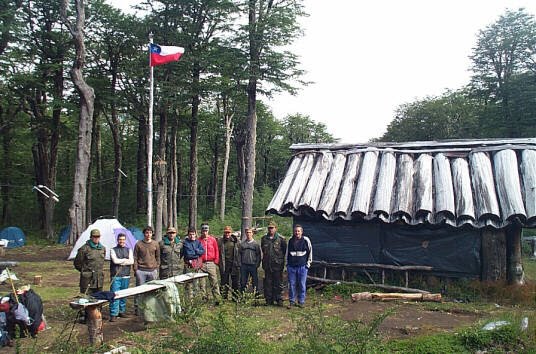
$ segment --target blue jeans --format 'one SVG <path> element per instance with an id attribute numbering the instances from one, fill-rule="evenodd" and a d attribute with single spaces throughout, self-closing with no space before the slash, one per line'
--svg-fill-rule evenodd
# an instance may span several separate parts
<path id="1" fill-rule="evenodd" d="M 305 300 L 306 290 L 306 282 L 308 270 L 305 265 L 301 266 L 287 266 L 287 270 L 289 286 L 289 300 L 291 304 L 295 304 L 296 296 L 299 304 L 304 304 Z"/>
<path id="2" fill-rule="evenodd" d="M 121 298 L 123 299 L 115 300 L 111 301 L 110 306 L 110 316 L 118 316 L 119 313 L 126 313 L 126 298 Z M 129 286 L 129 282 L 130 278 L 126 277 L 117 277 L 113 279 L 113 280 L 110 286 L 110 291 L 115 292 L 119 290 L 127 289 Z"/>

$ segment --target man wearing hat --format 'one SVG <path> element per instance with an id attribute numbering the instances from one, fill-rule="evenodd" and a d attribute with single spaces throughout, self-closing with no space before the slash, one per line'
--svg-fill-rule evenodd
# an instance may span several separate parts
<path id="1" fill-rule="evenodd" d="M 201 226 L 201 234 L 199 240 L 205 251 L 201 258 L 203 263 L 201 270 L 208 274 L 212 295 L 216 305 L 218 305 L 221 297 L 219 287 L 218 275 L 219 255 L 219 251 L 218 244 L 214 236 L 209 234 L 209 225 L 204 222 Z M 206 278 L 201 278 L 200 281 L 203 297 L 207 298 L 206 282 Z"/>
<path id="2" fill-rule="evenodd" d="M 264 294 L 267 305 L 273 305 L 275 301 L 278 306 L 283 306 L 282 293 L 282 282 L 285 257 L 287 245 L 286 239 L 277 232 L 277 224 L 274 222 L 270 222 L 268 226 L 268 233 L 261 238 L 261 247 L 263 255 L 262 262 L 262 266 L 264 270 Z"/>
<path id="3" fill-rule="evenodd" d="M 98 291 L 102 291 L 104 280 L 104 274 L 103 270 L 104 266 L 106 250 L 104 246 L 100 242 L 100 232 L 97 228 L 90 231 L 90 238 L 84 245 L 80 247 L 74 260 L 74 266 L 80 273 L 80 279 L 79 284 L 81 293 L 84 294 L 92 293 Z"/>
<path id="4" fill-rule="evenodd" d="M 159 273 L 160 279 L 166 279 L 183 273 L 182 261 L 180 261 L 181 255 L 182 243 L 175 227 L 168 227 L 166 235 L 160 243 L 160 269 Z"/>
<path id="5" fill-rule="evenodd" d="M 223 299 L 227 299 L 229 290 L 231 288 L 234 294 L 238 291 L 239 283 L 240 266 L 239 255 L 239 247 L 240 243 L 237 237 L 232 234 L 232 228 L 229 226 L 225 226 L 223 232 L 223 237 L 218 238 L 218 245 L 220 256 L 220 264 L 219 266 L 221 282 L 220 281 L 222 295 Z"/>

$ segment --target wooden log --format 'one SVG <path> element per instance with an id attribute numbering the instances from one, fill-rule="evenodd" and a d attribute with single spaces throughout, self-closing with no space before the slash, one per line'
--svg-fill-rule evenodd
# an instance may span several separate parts
<path id="1" fill-rule="evenodd" d="M 353 302 L 357 301 L 366 300 L 372 300 L 372 293 L 368 292 L 362 292 L 358 293 L 355 293 L 351 294 L 351 298 Z"/>
<path id="2" fill-rule="evenodd" d="M 524 278 L 524 274 L 522 265 L 521 260 L 521 227 L 510 225 L 506 230 L 506 234 L 507 274 L 508 284 L 521 285 L 525 284 Z"/>
<path id="3" fill-rule="evenodd" d="M 100 310 L 100 306 L 97 305 L 93 306 L 89 306 L 86 308 L 87 322 L 89 336 L 89 340 L 90 344 L 95 346 L 99 346 L 103 344 L 103 326 L 102 315 Z"/>
<path id="4" fill-rule="evenodd" d="M 329 279 L 320 278 L 311 276 L 306 277 L 310 280 L 320 282 L 332 284 L 345 284 L 356 285 L 364 287 L 383 289 L 395 291 L 400 291 L 410 293 L 416 293 L 427 294 L 431 292 L 423 290 L 411 288 L 406 288 L 402 287 L 385 285 L 379 284 L 368 284 L 356 282 L 348 281 L 341 281 Z"/>
<path id="5" fill-rule="evenodd" d="M 437 293 L 433 293 L 431 294 L 423 294 L 422 299 L 422 301 L 437 302 L 441 302 L 442 300 L 442 295 Z"/>
<path id="6" fill-rule="evenodd" d="M 481 279 L 484 281 L 494 281 L 506 279 L 506 243 L 505 230 L 485 229 L 481 233 L 481 254 L 482 268 Z"/>
<path id="7" fill-rule="evenodd" d="M 396 300 L 394 299 L 411 300 L 418 301 L 422 300 L 424 294 L 416 293 L 372 293 L 372 299 L 375 300 Z"/>
<path id="8" fill-rule="evenodd" d="M 408 270 L 430 271 L 434 268 L 430 266 L 421 266 L 417 265 L 407 266 L 400 266 L 383 264 L 375 263 L 330 263 L 322 261 L 313 261 L 313 265 L 320 265 L 326 267 L 326 266 L 337 267 L 348 267 L 367 268 L 371 268 L 388 269 L 401 271 Z"/>

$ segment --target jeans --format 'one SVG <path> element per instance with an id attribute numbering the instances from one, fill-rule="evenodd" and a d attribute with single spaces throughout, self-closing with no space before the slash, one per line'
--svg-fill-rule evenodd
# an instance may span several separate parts
<path id="1" fill-rule="evenodd" d="M 115 300 L 111 301 L 110 306 L 110 316 L 118 316 L 119 313 L 126 313 L 126 298 L 121 298 L 123 299 Z M 115 277 L 112 281 L 110 287 L 110 291 L 115 292 L 119 290 L 127 289 L 129 286 L 130 277 Z"/>
<path id="2" fill-rule="evenodd" d="M 289 303 L 294 304 L 297 296 L 298 303 L 303 305 L 305 301 L 306 289 L 306 283 L 308 270 L 305 265 L 301 266 L 291 266 L 287 265 L 287 271 L 289 287 Z M 297 288 L 297 293 L 295 292 Z"/>
<path id="3" fill-rule="evenodd" d="M 257 292 L 258 288 L 258 279 L 257 266 L 254 264 L 242 264 L 240 269 L 241 273 L 241 291 L 245 291 L 246 288 L 248 284 L 249 276 L 251 276 L 252 282 L 252 286 L 255 292 Z"/>

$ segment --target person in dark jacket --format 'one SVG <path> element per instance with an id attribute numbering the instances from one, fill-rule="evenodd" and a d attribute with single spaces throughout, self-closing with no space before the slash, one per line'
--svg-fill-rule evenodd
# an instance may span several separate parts
<path id="1" fill-rule="evenodd" d="M 222 290 L 222 297 L 226 300 L 228 297 L 229 289 L 232 289 L 232 293 L 234 294 L 238 291 L 240 270 L 239 247 L 240 243 L 237 237 L 232 234 L 232 229 L 229 225 L 224 227 L 223 237 L 217 238 L 218 247 L 220 254 L 220 263 L 219 267 L 220 275 L 220 283 Z"/>
<path id="2" fill-rule="evenodd" d="M 188 228 L 188 237 L 184 240 L 181 255 L 184 260 L 184 273 L 199 272 L 202 267 L 202 261 L 201 256 L 206 252 L 199 240 L 197 240 L 197 233 L 195 228 Z M 190 300 L 193 299 L 194 293 L 194 286 L 196 290 L 199 288 L 199 280 L 194 280 L 193 282 L 189 282 L 185 284 L 185 289 L 186 295 Z"/>
<path id="3" fill-rule="evenodd" d="M 287 270 L 289 290 L 289 302 L 288 309 L 292 306 L 296 306 L 296 297 L 297 299 L 297 306 L 302 307 L 304 306 L 306 293 L 306 283 L 308 270 L 312 262 L 312 247 L 310 239 L 303 235 L 303 229 L 301 225 L 295 224 L 293 236 L 288 243 L 286 256 L 287 264 Z"/>
<path id="4" fill-rule="evenodd" d="M 250 277 L 251 277 L 253 290 L 256 294 L 258 287 L 258 275 L 257 270 L 261 262 L 261 249 L 258 243 L 253 238 L 253 228 L 245 228 L 246 238 L 240 245 L 239 251 L 240 255 L 241 273 L 241 292 L 245 291 Z"/>
<path id="5" fill-rule="evenodd" d="M 173 227 L 168 227 L 166 235 L 160 243 L 160 271 L 159 273 L 160 279 L 166 279 L 183 273 L 183 267 L 180 258 L 181 258 L 182 242 L 179 236 L 177 236 L 177 230 Z"/>
<path id="6" fill-rule="evenodd" d="M 74 266 L 80 273 L 80 283 L 79 281 L 80 292 L 84 294 L 91 293 L 98 291 L 102 291 L 104 280 L 104 274 L 103 270 L 104 266 L 106 250 L 104 246 L 100 242 L 100 232 L 97 228 L 90 231 L 90 238 L 84 245 L 80 247 L 74 260 Z"/>
<path id="7" fill-rule="evenodd" d="M 131 268 L 134 262 L 133 254 L 133 250 L 126 246 L 126 235 L 123 233 L 119 233 L 117 237 L 117 245 L 110 250 L 110 276 L 111 278 L 110 291 L 115 292 L 119 290 L 128 289 L 130 280 Z M 117 317 L 121 317 L 126 318 L 126 298 L 115 300 L 110 301 L 110 322 L 114 322 Z"/>
<path id="8" fill-rule="evenodd" d="M 287 246 L 286 239 L 277 232 L 277 224 L 274 222 L 270 222 L 268 228 L 268 233 L 261 238 L 262 260 L 262 266 L 264 270 L 264 295 L 267 305 L 273 305 L 275 301 L 278 306 L 283 306 L 282 293 L 283 286 L 282 281 L 286 250 Z"/>

